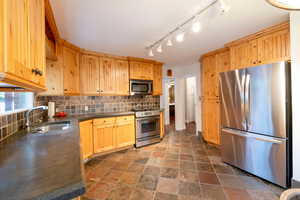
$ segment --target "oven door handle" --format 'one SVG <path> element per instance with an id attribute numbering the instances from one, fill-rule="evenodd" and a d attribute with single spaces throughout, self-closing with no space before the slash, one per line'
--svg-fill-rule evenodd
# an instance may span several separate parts
<path id="1" fill-rule="evenodd" d="M 160 120 L 160 119 L 159 115 L 158 117 L 152 117 L 138 118 L 135 120 L 140 121 L 148 121 L 146 122 L 153 121 Z"/>

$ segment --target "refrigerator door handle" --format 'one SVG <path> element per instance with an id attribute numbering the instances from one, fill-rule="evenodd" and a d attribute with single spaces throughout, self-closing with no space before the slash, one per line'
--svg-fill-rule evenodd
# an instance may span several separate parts
<path id="1" fill-rule="evenodd" d="M 284 142 L 274 139 L 269 139 L 261 137 L 250 136 L 252 137 L 250 138 L 254 138 L 253 139 L 262 141 L 270 143 L 278 144 L 282 144 Z"/>
<path id="2" fill-rule="evenodd" d="M 245 116 L 247 123 L 247 131 L 251 125 L 250 118 L 250 90 L 251 78 L 250 74 L 248 74 L 246 75 L 245 86 Z"/>
<path id="3" fill-rule="evenodd" d="M 221 130 L 229 134 L 238 136 L 243 137 L 249 137 L 249 134 L 245 132 L 240 131 L 226 128 L 227 129 L 223 129 Z"/>
<path id="4" fill-rule="evenodd" d="M 242 127 L 243 125 L 244 130 L 247 130 L 247 122 L 245 110 L 245 91 L 244 87 L 245 89 L 246 79 L 246 75 L 244 75 L 242 76 L 241 87 L 242 85 L 241 90 L 241 98 L 240 96 L 241 100 L 241 111 L 243 118 Z"/>

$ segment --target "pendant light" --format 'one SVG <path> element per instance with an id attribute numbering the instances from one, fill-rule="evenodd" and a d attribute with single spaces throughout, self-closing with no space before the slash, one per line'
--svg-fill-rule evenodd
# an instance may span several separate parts
<path id="1" fill-rule="evenodd" d="M 267 2 L 273 6 L 283 9 L 288 10 L 300 10 L 300 1 L 298 0 L 266 0 Z"/>

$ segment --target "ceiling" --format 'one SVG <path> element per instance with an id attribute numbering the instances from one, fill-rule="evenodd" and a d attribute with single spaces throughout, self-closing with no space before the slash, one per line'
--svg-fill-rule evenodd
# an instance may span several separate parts
<path id="1" fill-rule="evenodd" d="M 158 40 L 177 26 L 196 13 L 212 0 L 105 0 L 50 0 L 54 11 L 55 19 L 62 38 L 83 48 L 90 50 L 117 55 L 149 58 L 145 47 Z M 183 43 L 176 43 L 172 48 L 163 46 L 163 53 L 154 52 L 155 56 L 150 59 L 160 60 L 170 66 L 188 65 L 197 62 L 201 54 L 221 47 L 226 43 L 239 38 L 258 31 L 266 27 L 288 20 L 289 16 L 287 12 L 271 6 L 263 0 L 224 0 L 231 8 L 228 13 L 221 15 L 216 6 L 212 8 L 202 16 L 203 27 L 203 31 L 198 34 L 189 33 Z"/>

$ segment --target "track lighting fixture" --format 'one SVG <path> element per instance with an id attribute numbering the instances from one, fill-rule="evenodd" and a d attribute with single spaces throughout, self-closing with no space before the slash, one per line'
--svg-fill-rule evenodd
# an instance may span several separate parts
<path id="1" fill-rule="evenodd" d="M 155 47 L 157 52 L 162 53 L 163 49 L 162 48 L 162 44 L 166 42 L 166 46 L 170 47 L 174 45 L 171 38 L 174 38 L 179 43 L 184 41 L 186 34 L 187 27 L 188 28 L 190 28 L 192 32 L 196 33 L 200 32 L 203 28 L 203 24 L 201 23 L 200 16 L 201 15 L 206 11 L 216 5 L 218 5 L 217 9 L 219 8 L 222 14 L 226 13 L 230 10 L 230 6 L 225 3 L 226 0 L 214 0 L 201 9 L 201 10 L 181 24 L 165 35 L 165 36 L 145 48 L 150 50 L 148 54 L 150 57 L 154 57 L 153 50 Z M 265 0 L 268 1 L 293 1 L 291 0 Z"/>

